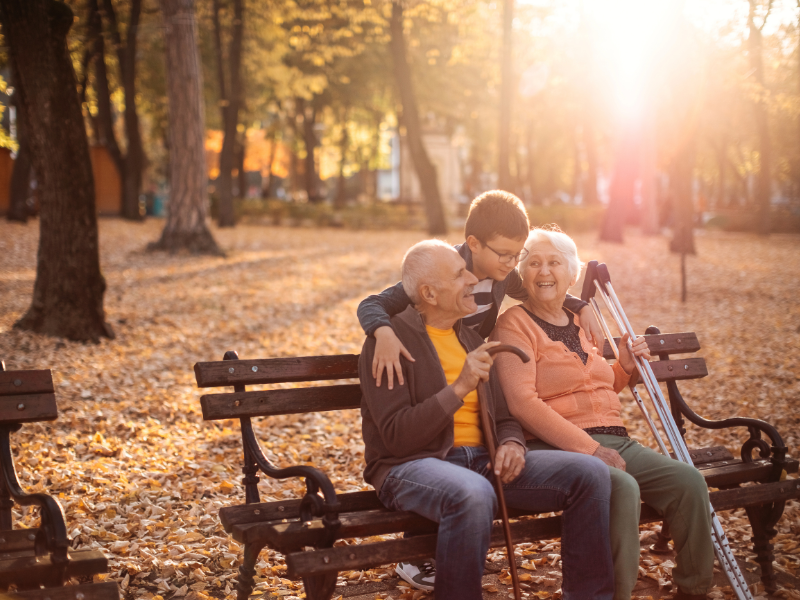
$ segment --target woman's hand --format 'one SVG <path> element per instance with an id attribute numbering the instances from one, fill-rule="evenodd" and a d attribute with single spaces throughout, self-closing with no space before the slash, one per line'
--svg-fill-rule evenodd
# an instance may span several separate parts
<path id="1" fill-rule="evenodd" d="M 651 357 L 648 345 L 644 337 L 640 336 L 636 338 L 629 349 L 628 342 L 630 338 L 629 333 L 625 333 L 620 341 L 619 350 L 620 354 L 619 359 L 620 364 L 624 371 L 629 375 L 633 372 L 636 367 L 634 356 L 641 357 L 647 360 Z"/>
<path id="2" fill-rule="evenodd" d="M 591 307 L 587 305 L 579 312 L 580 326 L 584 331 L 587 340 L 595 346 L 597 354 L 602 357 L 605 338 L 602 329 L 597 320 Z"/>
<path id="3" fill-rule="evenodd" d="M 399 386 L 404 384 L 400 359 L 401 354 L 411 362 L 415 362 L 415 360 L 396 335 L 392 328 L 387 326 L 382 326 L 375 330 L 376 345 L 372 365 L 372 374 L 376 379 L 376 386 L 380 387 L 384 368 L 386 372 L 387 381 L 389 390 L 393 390 L 393 375 L 396 373 Z"/>
<path id="4" fill-rule="evenodd" d="M 504 484 L 511 483 L 520 473 L 525 465 L 525 457 L 527 450 L 517 443 L 509 441 L 500 446 L 497 450 L 495 458 L 496 465 L 492 465 L 495 476 L 500 478 L 500 481 Z"/>
<path id="5" fill-rule="evenodd" d="M 626 464 L 618 452 L 612 449 L 606 448 L 601 445 L 595 451 L 593 455 L 601 460 L 610 467 L 614 467 L 623 471 L 626 471 Z"/>

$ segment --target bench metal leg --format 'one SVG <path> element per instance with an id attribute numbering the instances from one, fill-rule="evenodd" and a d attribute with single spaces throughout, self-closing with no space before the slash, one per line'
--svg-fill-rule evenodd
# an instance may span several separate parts
<path id="1" fill-rule="evenodd" d="M 330 600 L 334 593 L 337 580 L 338 572 L 334 571 L 325 573 L 320 575 L 303 577 L 303 581 L 307 599 L 310 600 Z"/>
<path id="2" fill-rule="evenodd" d="M 761 578 L 768 593 L 773 594 L 777 589 L 776 575 L 772 565 L 774 558 L 772 539 L 777 533 L 775 526 L 783 515 L 785 501 L 775 503 L 744 508 L 750 521 L 753 534 L 754 550 L 757 562 L 761 568 Z"/>
<path id="3" fill-rule="evenodd" d="M 668 545 L 671 538 L 667 521 L 663 521 L 661 528 L 658 533 L 656 542 L 650 547 L 650 551 L 656 554 L 672 554 L 672 548 Z"/>
<path id="4" fill-rule="evenodd" d="M 239 575 L 236 588 L 237 592 L 237 600 L 247 600 L 255 587 L 255 565 L 261 551 L 264 547 L 266 543 L 252 543 L 245 545 L 243 563 L 239 569 Z"/>

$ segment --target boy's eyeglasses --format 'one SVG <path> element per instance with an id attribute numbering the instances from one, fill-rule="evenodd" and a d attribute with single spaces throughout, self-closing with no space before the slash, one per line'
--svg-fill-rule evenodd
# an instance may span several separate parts
<path id="1" fill-rule="evenodd" d="M 500 263 L 507 265 L 515 265 L 526 258 L 529 253 L 527 249 L 523 248 L 518 254 L 507 254 L 501 253 L 495 250 L 485 243 L 481 243 L 486 247 L 496 254 Z"/>

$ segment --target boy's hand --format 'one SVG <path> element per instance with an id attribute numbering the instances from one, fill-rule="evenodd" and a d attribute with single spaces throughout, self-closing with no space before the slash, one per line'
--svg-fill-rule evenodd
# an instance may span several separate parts
<path id="1" fill-rule="evenodd" d="M 591 306 L 587 305 L 579 313 L 580 325 L 583 330 L 586 337 L 595 347 L 598 355 L 602 356 L 605 338 L 602 330 L 595 316 Z"/>
<path id="2" fill-rule="evenodd" d="M 396 373 L 399 386 L 404 384 L 400 358 L 401 354 L 411 362 L 415 362 L 415 360 L 396 335 L 392 328 L 388 326 L 382 326 L 375 330 L 376 346 L 372 366 L 372 374 L 376 381 L 376 386 L 380 388 L 384 368 L 386 372 L 389 391 L 393 389 L 394 373 Z"/>
<path id="3" fill-rule="evenodd" d="M 495 456 L 496 464 L 492 465 L 495 476 L 500 478 L 500 481 L 504 484 L 511 483 L 520 473 L 525 465 L 525 461 L 526 449 L 521 446 L 517 443 L 508 441 L 499 447 Z"/>
<path id="4" fill-rule="evenodd" d="M 473 351 L 468 353 L 461 371 L 459 375 L 452 385 L 454 391 L 458 397 L 462 399 L 468 394 L 477 388 L 479 381 L 487 381 L 493 362 L 491 355 L 490 356 L 487 350 L 500 344 L 500 342 L 489 342 L 483 344 Z"/>

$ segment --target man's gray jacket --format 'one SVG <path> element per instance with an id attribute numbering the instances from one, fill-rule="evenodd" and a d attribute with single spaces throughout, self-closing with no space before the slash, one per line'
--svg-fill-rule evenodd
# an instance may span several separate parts
<path id="1" fill-rule="evenodd" d="M 443 459 L 454 445 L 454 415 L 464 404 L 448 385 L 436 351 L 427 333 L 421 314 L 411 306 L 390 320 L 397 336 L 415 359 L 413 363 L 401 356 L 404 385 L 394 384 L 394 390 L 389 390 L 385 376 L 380 387 L 376 387 L 371 368 L 376 342 L 373 336 L 367 337 L 360 356 L 359 369 L 362 393 L 361 410 L 366 466 L 364 474 L 365 480 L 379 490 L 389 471 L 393 466 L 414 460 L 431 457 Z M 511 440 L 525 447 L 522 426 L 510 415 L 493 367 L 486 399 L 498 446 Z M 479 334 L 467 327 L 462 327 L 460 321 L 455 326 L 457 337 L 468 353 L 485 342 Z"/>

